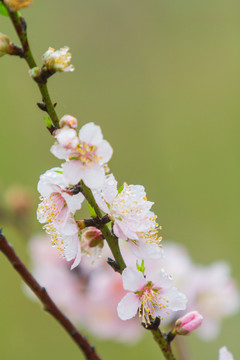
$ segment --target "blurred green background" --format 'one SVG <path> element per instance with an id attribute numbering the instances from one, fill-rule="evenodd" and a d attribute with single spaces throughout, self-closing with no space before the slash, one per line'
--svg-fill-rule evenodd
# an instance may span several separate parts
<path id="1" fill-rule="evenodd" d="M 114 153 L 110 166 L 118 181 L 145 185 L 150 200 L 155 201 L 154 211 L 158 214 L 159 223 L 163 225 L 163 237 L 186 245 L 195 261 L 206 264 L 223 258 L 232 264 L 233 276 L 240 281 L 239 250 L 239 216 L 240 204 L 239 191 L 240 173 L 239 169 L 240 101 L 240 4 L 238 0 L 123 0 L 119 1 L 109 0 L 35 0 L 34 5 L 21 12 L 27 21 L 30 43 L 38 64 L 49 45 L 57 49 L 65 45 L 70 46 L 76 71 L 72 74 L 58 74 L 49 80 L 49 87 L 53 100 L 58 103 L 57 111 L 60 116 L 69 113 L 77 117 L 80 125 L 91 120 L 102 126 L 104 136 L 113 145 Z M 36 102 L 41 100 L 36 86 L 27 73 L 27 66 L 24 61 L 17 58 L 5 56 L 1 60 L 1 84 L 0 88 L 1 110 L 0 135 L 1 192 L 16 183 L 30 186 L 34 192 L 37 207 L 38 195 L 36 189 L 39 175 L 53 166 L 61 163 L 48 152 L 53 140 L 44 127 L 43 114 L 36 106 Z M 0 286 L 0 359 L 5 360 L 76 359 L 83 358 L 78 349 L 55 321 L 37 305 L 24 296 L 20 279 L 4 258 L 0 256 L 1 281 Z M 193 335 L 187 339 L 194 360 L 217 359 L 218 348 L 226 344 L 236 357 L 240 352 L 240 344 L 238 339 L 240 315 L 224 321 L 220 337 L 215 342 L 203 343 Z M 161 358 L 158 348 L 152 341 L 150 333 L 136 347 L 101 341 L 89 336 L 104 359 Z M 21 256 L 29 263 L 26 245 L 16 232 L 5 224 L 4 232 Z M 9 19 L 0 16 L 0 32 L 7 34 L 18 43 Z M 34 211 L 32 218 L 32 229 L 39 232 L 41 228 L 37 222 Z"/>

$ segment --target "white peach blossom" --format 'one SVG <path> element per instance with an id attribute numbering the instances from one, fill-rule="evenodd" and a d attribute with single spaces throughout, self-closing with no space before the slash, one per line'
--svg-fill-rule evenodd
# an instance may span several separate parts
<path id="1" fill-rule="evenodd" d="M 162 256 L 161 241 L 161 237 L 158 236 L 158 231 L 160 228 L 156 221 L 156 215 L 150 210 L 153 204 L 153 202 L 148 201 L 144 187 L 140 185 L 128 185 L 125 183 L 122 190 L 118 193 L 117 186 L 117 182 L 112 173 L 106 177 L 106 179 L 101 189 L 94 191 L 94 194 L 96 201 L 101 209 L 108 214 L 113 223 L 113 233 L 119 238 L 128 241 L 129 245 L 136 256 L 141 259 L 150 258 L 158 258 Z"/>
<path id="2" fill-rule="evenodd" d="M 186 307 L 187 299 L 185 295 L 181 293 L 174 287 L 172 287 L 172 279 L 163 268 L 158 274 L 153 277 L 149 277 L 147 273 L 145 276 L 142 272 L 130 267 L 124 269 L 122 274 L 123 286 L 125 290 L 131 290 L 120 302 L 117 309 L 119 317 L 123 320 L 128 320 L 136 315 L 137 311 L 139 311 L 139 315 L 144 323 L 150 324 L 152 319 L 158 317 L 162 320 L 166 317 L 173 311 L 184 310 Z"/>
<path id="3" fill-rule="evenodd" d="M 62 72 L 70 72 L 74 71 L 74 66 L 69 64 L 72 58 L 72 56 L 69 51 L 69 47 L 66 46 L 58 50 L 53 49 L 55 48 L 49 47 L 48 49 L 43 55 L 42 59 L 43 61 L 43 67 L 45 67 L 49 70 L 57 71 Z"/>
<path id="4" fill-rule="evenodd" d="M 55 156 L 61 159 L 65 159 L 67 161 L 63 165 L 63 173 L 68 182 L 73 185 L 77 184 L 82 179 L 86 185 L 92 189 L 100 188 L 103 184 L 105 179 L 105 166 L 111 158 L 113 150 L 111 146 L 107 141 L 103 139 L 101 128 L 93 123 L 88 123 L 81 128 L 77 138 L 77 133 L 72 129 L 61 129 L 57 131 L 56 136 L 57 143 L 51 147 L 51 151 Z"/>
<path id="5" fill-rule="evenodd" d="M 38 185 L 38 190 L 41 195 L 40 199 L 42 200 L 38 207 L 37 212 L 37 217 L 40 223 L 53 223 L 56 228 L 60 229 L 64 232 L 67 232 L 67 225 L 71 226 L 71 223 L 66 221 L 71 214 L 75 214 L 76 210 L 79 210 L 83 201 L 84 201 L 84 197 L 81 193 L 74 195 L 68 194 L 65 190 L 66 186 L 68 185 L 62 173 L 62 168 L 54 168 L 47 171 L 41 175 Z"/>

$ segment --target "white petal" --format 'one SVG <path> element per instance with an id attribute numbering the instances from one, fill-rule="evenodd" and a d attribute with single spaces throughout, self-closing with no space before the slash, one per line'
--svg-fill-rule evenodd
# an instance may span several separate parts
<path id="1" fill-rule="evenodd" d="M 99 160 L 99 164 L 102 165 L 106 163 L 111 159 L 113 152 L 113 150 L 111 146 L 108 141 L 104 140 L 102 140 L 100 144 L 98 146 L 96 151 L 96 155 L 100 158 Z"/>
<path id="2" fill-rule="evenodd" d="M 80 161 L 76 160 L 71 160 L 71 161 L 64 163 L 62 167 L 63 167 L 63 174 L 65 178 L 68 183 L 68 185 L 75 185 L 81 180 L 82 180 L 84 173 L 84 169 L 83 169 Z"/>
<path id="3" fill-rule="evenodd" d="M 123 240 L 127 240 L 128 238 L 122 230 L 121 223 L 120 219 L 119 221 L 115 220 L 113 227 L 113 233 L 119 238 Z"/>
<path id="4" fill-rule="evenodd" d="M 168 290 L 172 285 L 173 280 L 171 276 L 163 269 L 161 269 L 158 273 L 153 276 L 152 279 L 153 282 L 157 287 Z"/>
<path id="5" fill-rule="evenodd" d="M 148 243 L 146 244 L 142 241 L 138 241 L 134 242 L 130 240 L 128 242 L 130 246 L 132 251 L 133 251 L 134 255 L 141 259 L 159 259 L 163 257 L 163 252 L 162 248 L 158 245 L 153 243 L 153 244 Z"/>
<path id="6" fill-rule="evenodd" d="M 227 349 L 226 347 L 222 347 L 219 351 L 219 360 L 234 360 L 233 356 L 232 355 Z"/>
<path id="7" fill-rule="evenodd" d="M 94 122 L 91 122 L 86 124 L 80 129 L 79 134 L 79 138 L 81 142 L 84 142 L 91 145 L 97 145 L 103 140 L 103 136 L 101 130 L 101 128 L 93 123 Z"/>
<path id="8" fill-rule="evenodd" d="M 169 309 L 170 309 L 174 311 L 185 310 L 187 302 L 187 300 L 186 296 L 178 291 L 177 288 L 173 287 L 168 290 L 167 290 L 162 293 L 165 298 L 168 299 L 169 303 Z"/>
<path id="9" fill-rule="evenodd" d="M 127 320 L 130 319 L 136 315 L 139 305 L 139 301 L 137 296 L 136 295 L 132 293 L 128 293 L 119 303 L 117 307 L 118 316 L 123 320 Z"/>
<path id="10" fill-rule="evenodd" d="M 83 194 L 79 193 L 75 195 L 70 195 L 64 192 L 62 192 L 62 196 L 65 200 L 69 209 L 72 214 L 75 214 L 76 211 L 80 209 L 83 201 L 84 201 L 84 197 Z"/>
<path id="11" fill-rule="evenodd" d="M 105 173 L 104 169 L 97 164 L 93 164 L 95 165 L 91 165 L 88 169 L 87 166 L 84 170 L 83 175 L 83 180 L 86 185 L 91 189 L 95 189 L 99 188 L 103 185 L 105 178 Z"/>
<path id="12" fill-rule="evenodd" d="M 116 197 L 118 193 L 117 186 L 117 182 L 113 174 L 111 174 L 106 177 L 104 184 L 102 188 L 102 192 L 104 200 L 109 204 L 111 204 Z"/>
<path id="13" fill-rule="evenodd" d="M 68 216 L 66 216 L 65 222 L 60 224 L 59 224 L 55 222 L 54 224 L 57 230 L 61 233 L 68 236 L 72 236 L 78 233 L 78 227 L 72 217 L 71 217 L 68 212 Z"/>
<path id="14" fill-rule="evenodd" d="M 65 186 L 65 181 L 62 173 L 62 168 L 56 167 L 46 171 L 44 174 L 40 175 L 40 178 L 38 184 L 38 192 L 43 196 L 49 196 L 50 194 L 54 192 L 58 192 L 58 186 L 62 187 Z"/>
<path id="15" fill-rule="evenodd" d="M 139 271 L 130 267 L 128 267 L 124 269 L 122 274 L 123 286 L 125 290 L 136 291 L 142 288 L 146 283 L 146 282 L 142 273 Z"/>
<path id="16" fill-rule="evenodd" d="M 50 152 L 56 157 L 60 159 L 62 159 L 67 160 L 71 154 L 72 150 L 71 149 L 67 149 L 62 146 L 59 144 L 55 144 L 50 148 Z"/>
<path id="17" fill-rule="evenodd" d="M 71 270 L 72 270 L 77 266 L 78 266 L 81 260 L 81 249 L 79 241 L 78 240 L 77 248 L 77 252 L 76 257 L 72 265 L 71 266 Z"/>

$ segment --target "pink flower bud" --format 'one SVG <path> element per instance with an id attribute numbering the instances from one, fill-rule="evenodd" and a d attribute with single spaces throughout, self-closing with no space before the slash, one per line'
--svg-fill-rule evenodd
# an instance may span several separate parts
<path id="1" fill-rule="evenodd" d="M 89 227 L 84 233 L 82 236 L 82 243 L 84 243 L 89 247 L 102 246 L 103 242 L 103 237 L 101 231 L 95 227 Z"/>
<path id="2" fill-rule="evenodd" d="M 70 115 L 64 115 L 60 120 L 60 128 L 64 127 L 65 126 L 70 127 L 68 128 L 76 129 L 77 127 L 77 119 L 74 117 Z"/>
<path id="3" fill-rule="evenodd" d="M 186 335 L 188 334 L 199 327 L 202 323 L 203 318 L 201 314 L 200 315 L 197 311 L 193 311 L 193 312 L 188 313 L 182 317 L 177 320 L 175 324 L 175 330 L 176 334 L 181 335 Z"/>

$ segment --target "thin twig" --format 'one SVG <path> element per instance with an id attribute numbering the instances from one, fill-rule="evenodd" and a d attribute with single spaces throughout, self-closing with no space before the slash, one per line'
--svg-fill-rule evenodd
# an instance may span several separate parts
<path id="1" fill-rule="evenodd" d="M 151 331 L 155 341 L 157 342 L 166 360 L 175 360 L 175 358 L 172 352 L 171 347 L 167 340 L 164 336 L 159 328 L 154 330 L 155 329 L 149 330 Z"/>
<path id="2" fill-rule="evenodd" d="M 31 69 L 37 66 L 32 54 L 29 44 L 27 36 L 27 26 L 24 18 L 20 16 L 18 12 L 11 12 L 9 8 L 7 8 L 12 22 L 23 47 L 24 54 L 23 58 L 25 59 L 28 64 L 30 69 Z M 46 109 L 51 120 L 54 128 L 59 128 L 59 120 L 57 115 L 53 104 L 50 97 L 46 83 L 37 83 L 42 96 L 42 100 L 46 107 Z M 49 129 L 52 131 L 54 129 Z"/>
<path id="3" fill-rule="evenodd" d="M 0 250 L 7 258 L 10 262 L 14 268 L 19 274 L 24 281 L 31 289 L 39 299 L 43 305 L 45 310 L 51 314 L 61 325 L 67 332 L 71 337 L 75 343 L 79 346 L 88 360 L 101 360 L 101 359 L 96 352 L 93 346 L 91 346 L 87 340 L 75 327 L 71 322 L 59 309 L 50 297 L 44 287 L 41 287 L 37 281 L 27 269 L 15 252 L 13 248 L 7 241 L 4 235 L 0 231 Z"/>

